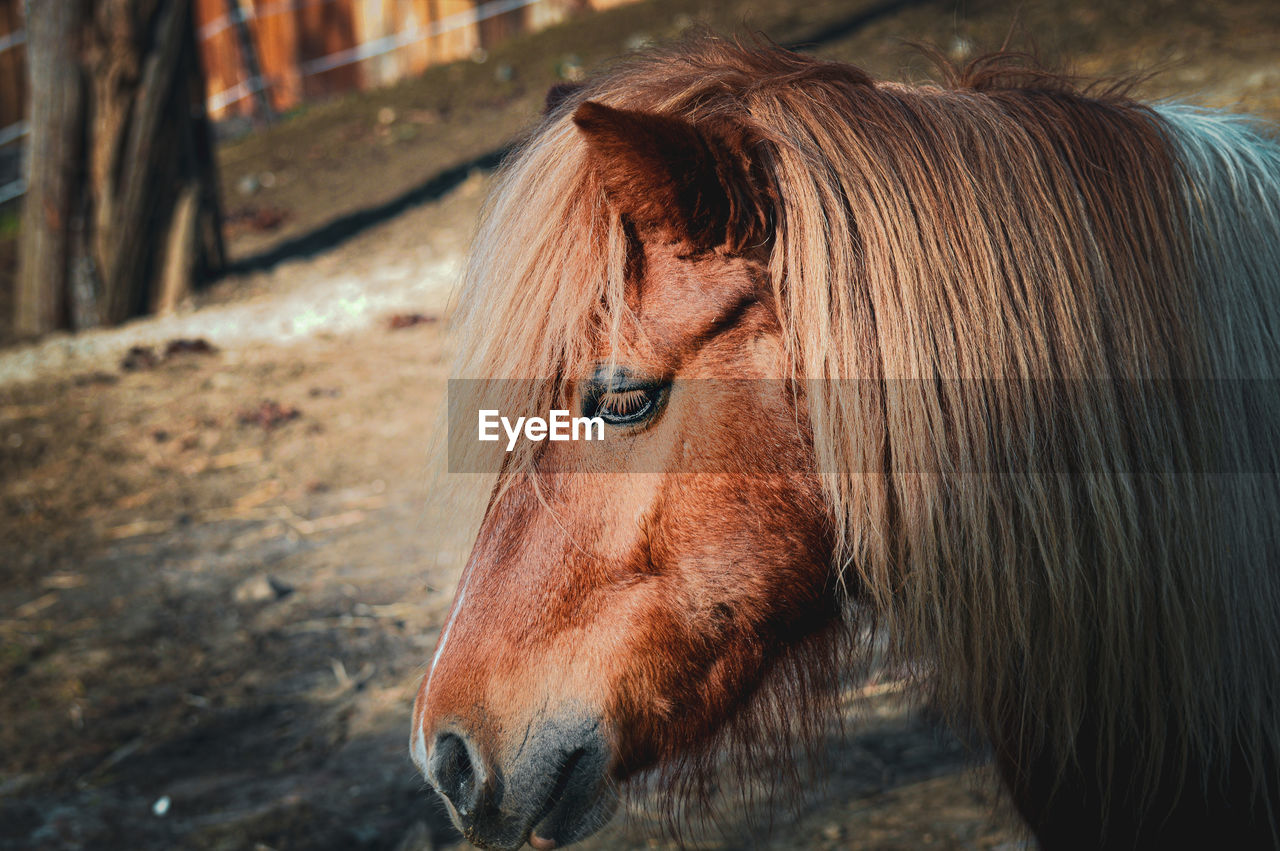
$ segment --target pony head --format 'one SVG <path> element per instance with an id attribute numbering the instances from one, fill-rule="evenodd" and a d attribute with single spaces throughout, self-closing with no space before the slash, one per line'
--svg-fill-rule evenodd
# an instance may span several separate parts
<path id="1" fill-rule="evenodd" d="M 731 122 L 695 123 L 671 114 L 614 108 L 589 100 L 575 105 L 567 130 L 583 163 L 576 194 L 597 206 L 600 219 L 571 238 L 619 242 L 619 323 L 583 330 L 573 363 L 563 363 L 552 380 L 506 381 L 499 410 L 518 410 L 535 399 L 604 422 L 601 443 L 553 442 L 507 459 L 417 706 L 416 758 L 469 839 L 487 847 L 553 847 L 577 840 L 608 820 L 616 803 L 615 784 L 641 771 L 704 751 L 797 645 L 819 643 L 842 621 L 829 574 L 834 542 L 814 468 L 806 411 L 790 372 L 768 265 L 771 189 L 755 167 L 753 141 Z"/>
<path id="2" fill-rule="evenodd" d="M 601 421 L 605 440 L 463 445 L 498 475 L 475 544 L 416 701 L 410 752 L 469 840 L 487 848 L 556 847 L 589 835 L 613 815 L 621 782 L 654 768 L 699 768 L 715 745 L 812 736 L 834 700 L 846 650 L 870 658 L 869 624 L 882 630 L 892 663 L 908 663 L 930 702 L 991 737 L 1008 776 L 1024 777 L 1030 765 L 1071 766 L 1082 728 L 1091 741 L 1080 776 L 1107 777 L 1123 744 L 1133 804 L 1168 765 L 1179 771 L 1241 741 L 1270 741 L 1274 677 L 1263 677 L 1277 590 L 1235 519 L 1276 501 L 1273 479 L 1249 479 L 1229 498 L 1215 478 L 1159 470 L 1204 472 L 1202 448 L 1217 445 L 1245 470 L 1272 444 L 1209 439 L 1275 402 L 1217 399 L 1238 415 L 1205 414 L 1167 379 L 1211 375 L 1215 364 L 1242 374 L 1267 360 L 1234 335 L 1261 323 L 1242 313 L 1230 333 L 1210 334 L 1196 274 L 1223 276 L 1224 263 L 1193 255 L 1229 241 L 1192 235 L 1187 175 L 1173 130 L 1151 111 L 1111 93 L 1089 98 L 1058 79 L 981 60 L 943 87 L 883 84 L 848 66 L 707 39 L 643 55 L 606 77 L 550 100 L 550 113 L 498 176 L 469 264 L 458 320 L 457 406 L 491 408 L 510 418 L 559 410 Z M 1130 393 L 1112 380 L 1156 381 Z"/>

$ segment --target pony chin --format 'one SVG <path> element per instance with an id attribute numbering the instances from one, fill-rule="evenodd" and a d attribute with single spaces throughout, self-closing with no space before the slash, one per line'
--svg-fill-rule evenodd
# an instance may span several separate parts
<path id="1" fill-rule="evenodd" d="M 799 815 L 812 801 L 828 768 L 832 742 L 843 739 L 849 719 L 841 704 L 846 685 L 864 678 L 869 666 L 872 629 L 852 626 L 858 622 L 857 607 L 851 606 L 846 617 L 799 643 L 773 665 L 757 689 L 745 697 L 714 734 L 697 742 L 688 742 L 661 763 L 631 778 L 623 787 L 637 810 L 656 814 L 657 825 L 668 839 L 681 846 L 720 832 L 725 824 L 735 823 L 752 830 L 777 823 L 777 808 Z"/>

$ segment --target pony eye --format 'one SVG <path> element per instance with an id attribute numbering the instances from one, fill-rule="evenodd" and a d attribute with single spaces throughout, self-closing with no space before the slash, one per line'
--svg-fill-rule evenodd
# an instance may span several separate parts
<path id="1" fill-rule="evenodd" d="M 633 426 L 645 423 L 657 413 L 666 390 L 665 384 L 644 384 L 615 377 L 612 381 L 597 379 L 588 382 L 583 395 L 583 415 L 587 417 L 599 417 L 607 424 L 613 426 Z"/>

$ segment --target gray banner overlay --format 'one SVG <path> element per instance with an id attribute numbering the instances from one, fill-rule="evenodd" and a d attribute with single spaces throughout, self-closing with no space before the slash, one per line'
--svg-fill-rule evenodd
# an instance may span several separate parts
<path id="1" fill-rule="evenodd" d="M 1280 475 L 1280 379 L 918 379 L 814 381 L 757 380 L 650 380 L 614 387 L 591 381 L 450 379 L 448 386 L 448 470 L 457 473 L 493 473 L 512 463 L 533 463 L 540 472 L 775 475 L 812 473 L 810 411 L 840 425 L 819 430 L 848 446 L 845 457 L 866 459 L 854 473 L 1027 475 L 1202 474 Z"/>

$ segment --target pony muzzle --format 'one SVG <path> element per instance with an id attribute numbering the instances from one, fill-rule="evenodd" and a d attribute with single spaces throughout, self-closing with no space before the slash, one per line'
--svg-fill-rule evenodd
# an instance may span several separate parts
<path id="1" fill-rule="evenodd" d="M 515 739 L 516 751 L 509 759 L 486 757 L 476 737 L 454 725 L 423 735 L 429 746 L 423 774 L 444 800 L 455 823 L 467 840 L 484 849 L 518 849 L 527 842 L 540 851 L 560 847 L 586 837 L 608 822 L 617 806 L 617 797 L 609 780 L 612 751 L 598 721 L 547 721 Z"/>

